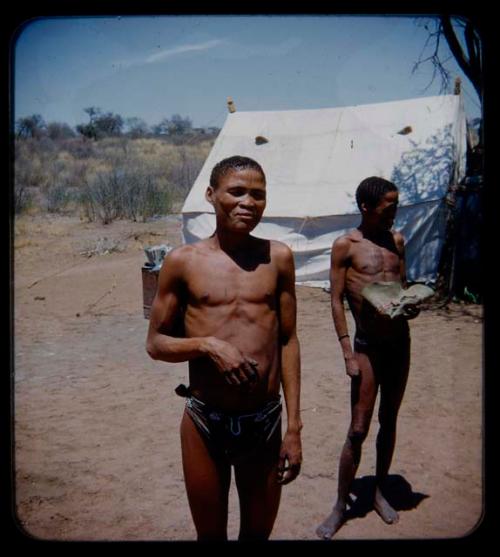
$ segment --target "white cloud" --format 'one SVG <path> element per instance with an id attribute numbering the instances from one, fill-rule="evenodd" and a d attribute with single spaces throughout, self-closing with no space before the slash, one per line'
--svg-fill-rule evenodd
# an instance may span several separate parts
<path id="1" fill-rule="evenodd" d="M 153 54 L 146 58 L 145 63 L 154 63 L 159 62 L 169 57 L 186 52 L 199 51 L 204 51 L 219 45 L 223 43 L 224 41 L 220 39 L 215 39 L 201 43 L 189 44 L 181 45 L 177 47 L 162 50 Z"/>
<path id="2" fill-rule="evenodd" d="M 301 46 L 302 40 L 298 38 L 291 38 L 279 43 L 273 44 L 260 44 L 257 42 L 250 44 L 240 44 L 224 39 L 214 39 L 203 42 L 194 43 L 190 43 L 160 50 L 144 58 L 138 58 L 126 60 L 122 60 L 114 65 L 119 68 L 127 68 L 138 65 L 159 63 L 168 58 L 187 52 L 205 51 L 224 44 L 228 47 L 218 53 L 218 57 L 228 59 L 241 59 L 256 56 L 264 56 L 268 57 L 273 56 L 279 57 L 287 54 L 293 50 Z"/>
<path id="3" fill-rule="evenodd" d="M 276 57 L 284 56 L 301 46 L 303 42 L 300 38 L 295 37 L 273 44 L 262 44 L 257 41 L 253 43 L 249 44 L 234 43 L 230 44 L 230 48 L 226 48 L 223 52 L 217 53 L 220 57 L 228 59 L 242 59 L 255 56 Z"/>

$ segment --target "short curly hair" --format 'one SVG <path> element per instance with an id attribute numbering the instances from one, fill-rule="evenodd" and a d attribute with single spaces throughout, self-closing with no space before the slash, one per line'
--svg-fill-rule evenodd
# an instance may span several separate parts
<path id="1" fill-rule="evenodd" d="M 391 191 L 398 191 L 397 185 L 383 178 L 372 176 L 361 181 L 356 190 L 356 200 L 359 210 L 363 202 L 367 207 L 372 208 L 376 207 L 379 202 L 385 194 Z"/>
<path id="2" fill-rule="evenodd" d="M 226 158 L 217 163 L 213 168 L 210 177 L 210 186 L 215 190 L 219 184 L 220 179 L 228 172 L 232 170 L 238 170 L 250 168 L 255 170 L 262 174 L 265 183 L 266 177 L 261 165 L 251 158 L 237 155 Z"/>

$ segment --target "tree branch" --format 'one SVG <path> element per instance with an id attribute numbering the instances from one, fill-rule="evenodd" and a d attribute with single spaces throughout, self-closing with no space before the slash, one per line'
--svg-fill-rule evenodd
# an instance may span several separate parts
<path id="1" fill-rule="evenodd" d="M 480 60 L 474 57 L 475 53 L 475 49 L 471 50 L 474 54 L 469 50 L 472 59 L 468 61 L 453 29 L 450 16 L 440 16 L 442 30 L 451 51 L 461 69 L 470 80 L 481 100 L 482 98 L 481 75 Z M 474 31 L 468 22 L 465 32 L 467 48 L 470 49 L 470 43 L 475 41 L 469 36 Z M 473 66 L 471 60 L 478 60 Z"/>
<path id="2" fill-rule="evenodd" d="M 413 66 L 412 73 L 416 72 L 420 65 L 427 62 L 431 62 L 433 67 L 432 76 L 430 81 L 425 90 L 429 88 L 435 80 L 438 73 L 439 73 L 441 80 L 440 93 L 446 93 L 450 79 L 450 75 L 440 58 L 439 53 L 442 30 L 441 23 L 437 20 L 433 20 L 433 24 L 435 25 L 435 29 L 431 31 L 426 24 L 425 27 L 429 34 L 426 40 L 423 48 L 418 60 Z M 431 55 L 426 58 L 422 58 L 425 51 L 430 44 L 432 40 L 434 40 L 433 51 Z"/>

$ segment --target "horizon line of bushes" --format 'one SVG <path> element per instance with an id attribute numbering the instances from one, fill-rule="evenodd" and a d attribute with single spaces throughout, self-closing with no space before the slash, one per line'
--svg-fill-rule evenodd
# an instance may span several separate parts
<path id="1" fill-rule="evenodd" d="M 133 139 L 149 137 L 166 138 L 180 141 L 198 139 L 202 140 L 211 137 L 216 137 L 220 131 L 219 127 L 213 126 L 194 128 L 190 118 L 175 114 L 168 118 L 164 118 L 157 124 L 149 126 L 143 119 L 136 117 L 124 118 L 120 115 L 112 112 L 104 112 L 100 107 L 88 107 L 83 110 L 89 115 L 89 122 L 81 123 L 73 127 L 64 122 L 53 121 L 46 123 L 45 119 L 39 114 L 34 114 L 16 119 L 14 126 L 14 138 L 19 139 L 39 139 L 43 137 L 48 137 L 53 140 L 74 138 L 79 136 L 95 140 L 111 137 L 127 136 Z"/>

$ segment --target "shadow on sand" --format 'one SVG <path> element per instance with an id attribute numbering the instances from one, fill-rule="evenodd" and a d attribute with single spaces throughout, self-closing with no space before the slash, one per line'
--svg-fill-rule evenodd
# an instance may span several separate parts
<path id="1" fill-rule="evenodd" d="M 404 511 L 414 509 L 418 506 L 423 499 L 426 499 L 429 495 L 412 491 L 411 485 L 400 475 L 389 475 L 386 480 L 384 491 L 384 495 L 391 506 L 397 511 Z M 349 508 L 346 514 L 346 521 L 366 516 L 370 511 L 374 510 L 373 503 L 373 497 L 375 490 L 375 476 L 364 476 L 353 481 L 350 491 L 351 495 L 349 503 Z"/>

